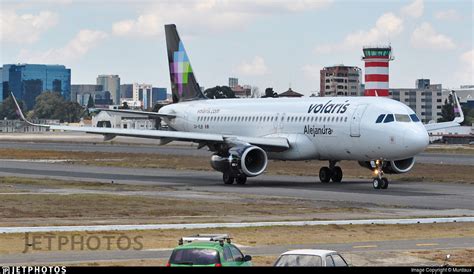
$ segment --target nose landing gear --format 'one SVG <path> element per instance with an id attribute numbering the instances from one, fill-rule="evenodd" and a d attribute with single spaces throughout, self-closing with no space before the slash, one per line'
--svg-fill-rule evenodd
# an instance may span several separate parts
<path id="1" fill-rule="evenodd" d="M 374 189 L 387 189 L 389 184 L 389 182 L 387 178 L 382 176 L 384 175 L 384 173 L 382 167 L 383 169 L 383 162 L 378 160 L 374 162 L 376 163 L 375 164 L 374 173 L 376 177 L 373 180 L 373 185 Z"/>

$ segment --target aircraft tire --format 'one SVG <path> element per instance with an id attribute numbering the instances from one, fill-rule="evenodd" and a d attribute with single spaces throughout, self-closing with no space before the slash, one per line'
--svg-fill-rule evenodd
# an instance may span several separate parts
<path id="1" fill-rule="evenodd" d="M 228 185 L 232 185 L 234 183 L 234 179 L 236 179 L 228 173 L 223 173 L 223 180 L 224 184 Z"/>
<path id="2" fill-rule="evenodd" d="M 382 182 L 382 180 L 378 178 L 374 178 L 373 181 L 373 185 L 374 189 L 380 189 Z"/>
<path id="3" fill-rule="evenodd" d="M 247 180 L 247 176 L 243 175 L 239 175 L 241 176 L 236 177 L 236 179 L 235 179 L 237 184 L 240 185 L 245 185 Z"/>
<path id="4" fill-rule="evenodd" d="M 384 178 L 381 179 L 382 182 L 380 188 L 383 189 L 387 189 L 389 184 L 389 183 L 388 179 L 384 177 Z"/>
<path id="5" fill-rule="evenodd" d="M 327 167 L 322 167 L 319 172 L 319 177 L 321 182 L 324 183 L 328 183 L 330 181 L 331 177 L 331 170 Z"/>
<path id="6" fill-rule="evenodd" d="M 331 177 L 332 181 L 337 183 L 341 182 L 343 177 L 343 173 L 341 167 L 337 166 L 335 166 Z"/>

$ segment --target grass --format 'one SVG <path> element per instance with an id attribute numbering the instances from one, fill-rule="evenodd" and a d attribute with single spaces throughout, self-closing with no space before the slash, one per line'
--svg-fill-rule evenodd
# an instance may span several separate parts
<path id="1" fill-rule="evenodd" d="M 431 146 L 427 148 L 425 152 L 432 153 L 443 153 L 456 154 L 460 154 L 473 155 L 474 153 L 474 146 L 470 145 L 455 146 L 449 145 L 438 145 L 434 146 Z"/>
<path id="2" fill-rule="evenodd" d="M 35 150 L 3 149 L 1 158 L 6 159 L 37 159 L 68 160 L 69 163 L 97 166 L 134 168 L 161 168 L 183 170 L 212 171 L 209 162 L 209 157 L 191 156 L 182 156 L 151 154 L 142 154 L 137 158 L 137 154 L 129 153 L 78 152 L 68 152 Z M 472 166 L 437 164 L 415 164 L 414 168 L 409 173 L 389 175 L 393 180 L 410 181 L 421 181 L 474 183 L 474 176 L 472 176 Z M 320 167 L 327 165 L 326 161 L 270 161 L 266 173 L 272 175 L 313 176 L 317 176 Z M 355 178 L 368 179 L 372 178 L 372 174 L 370 170 L 360 167 L 356 161 L 342 161 L 340 165 L 344 171 L 344 178 Z"/>
<path id="3" fill-rule="evenodd" d="M 166 259 L 140 259 L 138 260 L 129 260 L 111 261 L 89 262 L 85 263 L 73 264 L 71 265 L 78 266 L 165 266 L 168 260 Z M 252 262 L 253 266 L 272 266 L 277 257 L 278 256 L 252 256 Z"/>
<path id="4" fill-rule="evenodd" d="M 474 265 L 474 248 L 469 248 L 467 249 L 443 250 L 430 250 L 414 251 L 410 251 L 409 254 L 415 256 L 430 260 L 435 262 L 439 265 L 443 265 L 445 263 L 446 255 L 449 254 L 451 255 L 450 259 L 446 262 L 450 265 L 469 266 Z"/>
<path id="5" fill-rule="evenodd" d="M 67 189 L 100 190 L 112 192 L 128 191 L 170 191 L 176 189 L 173 187 L 150 185 L 138 185 L 116 184 L 100 182 L 78 181 L 69 181 L 53 179 L 22 178 L 22 177 L 0 177 L 0 192 L 20 192 L 18 191 L 26 192 L 32 188 L 40 188 Z"/>
<path id="6" fill-rule="evenodd" d="M 96 232 L 70 232 L 48 233 L 33 233 L 29 234 L 30 240 L 33 236 L 44 237 L 41 246 L 44 250 L 32 252 L 44 252 L 45 245 L 44 236 L 54 236 L 50 251 L 58 251 L 57 239 L 61 236 L 71 239 L 72 235 L 87 237 L 98 237 L 102 240 L 104 236 L 113 237 L 112 243 L 109 250 L 117 250 L 116 239 L 123 235 L 132 239 L 138 236 L 142 237 L 143 249 L 173 248 L 177 246 L 177 241 L 180 237 L 202 233 L 229 233 L 233 238 L 235 243 L 246 246 L 280 245 L 299 244 L 349 243 L 360 242 L 371 242 L 389 240 L 432 239 L 439 238 L 474 237 L 474 223 L 446 223 L 442 224 L 385 225 L 343 225 L 312 226 L 290 227 L 279 226 L 271 227 L 202 229 L 177 230 L 112 231 Z M 25 234 L 6 234 L 0 235 L 0 254 L 14 254 L 23 252 L 25 245 Z M 72 249 L 70 245 L 65 245 L 60 251 L 68 251 Z M 107 245 L 103 244 L 99 250 L 107 249 Z"/>
<path id="7" fill-rule="evenodd" d="M 81 182 L 46 179 L 36 179 L 12 177 L 0 177 L 0 225 L 16 226 L 24 224 L 33 225 L 82 224 L 108 223 L 112 224 L 131 223 L 168 223 L 252 221 L 264 219 L 270 220 L 313 219 L 316 214 L 347 213 L 358 213 L 371 214 L 369 209 L 354 207 L 344 207 L 339 204 L 323 203 L 305 199 L 291 198 L 278 198 L 253 195 L 235 194 L 222 194 L 180 191 L 181 198 L 171 197 L 176 189 L 170 188 L 139 185 L 127 185 L 93 182 Z"/>

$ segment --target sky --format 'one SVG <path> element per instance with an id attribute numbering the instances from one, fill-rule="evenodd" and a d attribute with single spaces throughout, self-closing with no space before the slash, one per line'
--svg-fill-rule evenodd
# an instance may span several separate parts
<path id="1" fill-rule="evenodd" d="M 170 87 L 164 32 L 164 24 L 176 24 L 199 84 L 207 88 L 219 85 L 227 85 L 229 77 L 238 77 L 240 83 L 259 87 L 262 94 L 266 87 L 272 87 L 278 93 L 289 89 L 308 95 L 319 90 L 319 72 L 323 67 L 341 64 L 363 68 L 362 46 L 391 45 L 395 58 L 390 64 L 390 88 L 412 88 L 417 78 L 429 78 L 434 84 L 442 84 L 444 88 L 457 88 L 461 85 L 474 84 L 474 9 L 472 0 L 388 0 L 384 1 L 288 0 L 239 1 L 235 0 L 168 1 L 130 0 L 27 0 L 21 1 L 1 0 L 0 33 L 0 64 L 23 63 L 62 64 L 72 70 L 72 84 L 94 84 L 98 74 L 119 74 L 122 83 L 147 83 L 162 87 Z"/>

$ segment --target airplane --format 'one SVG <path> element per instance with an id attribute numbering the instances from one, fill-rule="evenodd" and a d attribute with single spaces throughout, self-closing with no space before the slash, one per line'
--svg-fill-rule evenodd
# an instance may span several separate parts
<path id="1" fill-rule="evenodd" d="M 34 124 L 25 118 L 13 94 L 12 95 L 21 118 L 29 124 L 54 130 L 83 132 L 103 135 L 105 141 L 121 136 L 158 139 L 160 146 L 176 140 L 198 143 L 198 149 L 207 147 L 213 154 L 210 160 L 211 166 L 217 171 L 222 172 L 222 179 L 225 184 L 245 184 L 248 177 L 260 176 L 266 170 L 269 159 L 293 161 L 312 160 L 328 161 L 328 165 L 321 168 L 319 172 L 319 178 L 322 183 L 342 182 L 343 172 L 338 162 L 348 160 L 358 161 L 361 166 L 372 170 L 374 176 L 372 182 L 374 189 L 387 189 L 390 181 L 383 175 L 409 172 L 415 164 L 415 156 L 426 149 L 429 143 L 428 131 L 457 126 L 465 119 L 454 91 L 453 95 L 458 115 L 453 121 L 441 123 L 423 124 L 412 109 L 398 101 L 381 97 L 324 97 L 290 98 L 228 99 L 209 99 L 202 93 L 175 25 L 165 25 L 165 30 L 173 103 L 163 107 L 157 112 L 126 110 L 110 110 L 115 112 L 133 113 L 162 118 L 171 130 L 142 130 L 115 128 L 62 126 L 58 125 Z"/>

